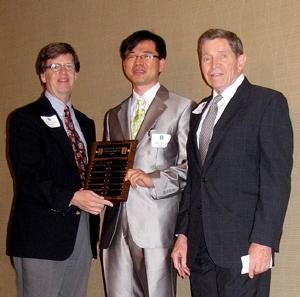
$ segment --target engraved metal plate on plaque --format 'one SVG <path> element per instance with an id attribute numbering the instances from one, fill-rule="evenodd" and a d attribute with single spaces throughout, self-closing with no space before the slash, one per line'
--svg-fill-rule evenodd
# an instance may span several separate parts
<path id="1" fill-rule="evenodd" d="M 85 188 L 93 191 L 99 195 L 104 196 L 106 200 L 119 201 L 123 202 L 127 200 L 129 190 L 130 186 L 130 182 L 125 180 L 126 173 L 128 169 L 132 168 L 137 144 L 137 140 L 126 140 L 124 141 L 98 141 L 93 144 L 86 175 Z"/>

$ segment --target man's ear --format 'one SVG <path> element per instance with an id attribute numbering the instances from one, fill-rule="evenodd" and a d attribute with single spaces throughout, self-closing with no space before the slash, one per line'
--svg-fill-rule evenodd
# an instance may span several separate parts
<path id="1" fill-rule="evenodd" d="M 46 82 L 45 72 L 40 74 L 40 78 L 43 83 L 47 83 Z"/>
<path id="2" fill-rule="evenodd" d="M 240 73 L 244 71 L 243 70 L 245 66 L 246 60 L 246 55 L 244 54 L 242 54 L 238 56 L 238 70 Z"/>
<path id="3" fill-rule="evenodd" d="M 163 58 L 159 60 L 159 73 L 163 72 L 164 68 L 165 70 L 166 63 L 166 59 L 163 59 Z"/>

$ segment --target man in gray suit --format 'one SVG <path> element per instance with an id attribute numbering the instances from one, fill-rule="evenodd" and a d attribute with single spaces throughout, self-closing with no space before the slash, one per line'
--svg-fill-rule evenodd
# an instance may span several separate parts
<path id="1" fill-rule="evenodd" d="M 166 60 L 166 48 L 164 40 L 160 36 L 145 30 L 133 33 L 122 42 L 120 49 L 124 74 L 132 84 L 133 90 L 131 96 L 114 108 L 108 111 L 105 117 L 104 132 L 104 140 L 114 140 L 137 139 L 138 143 L 134 164 L 134 169 L 128 171 L 127 177 L 131 184 L 129 195 L 126 203 L 116 204 L 110 209 L 106 210 L 100 243 L 106 292 L 109 297 L 170 297 L 175 296 L 176 286 L 176 278 L 170 258 L 171 248 L 173 244 L 175 224 L 182 190 L 185 185 L 186 175 L 186 145 L 190 113 L 193 106 L 192 101 L 170 92 L 159 83 L 159 77 L 165 66 Z"/>

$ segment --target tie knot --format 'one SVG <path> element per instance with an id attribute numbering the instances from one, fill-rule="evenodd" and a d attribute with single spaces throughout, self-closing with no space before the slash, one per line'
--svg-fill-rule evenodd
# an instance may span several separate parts
<path id="1" fill-rule="evenodd" d="M 219 94 L 213 98 L 213 104 L 216 104 L 223 98 L 222 95 Z"/>
<path id="2" fill-rule="evenodd" d="M 65 116 L 69 116 L 70 114 L 70 110 L 68 106 L 66 105 L 64 109 Z"/>
<path id="3" fill-rule="evenodd" d="M 142 98 L 138 98 L 137 101 L 138 108 L 143 107 L 145 104 L 145 100 Z"/>

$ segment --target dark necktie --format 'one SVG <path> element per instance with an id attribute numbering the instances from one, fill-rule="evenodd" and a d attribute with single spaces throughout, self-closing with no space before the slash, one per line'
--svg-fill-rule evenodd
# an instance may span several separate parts
<path id="1" fill-rule="evenodd" d="M 220 94 L 213 98 L 212 104 L 210 106 L 206 116 L 202 124 L 202 125 L 199 138 L 199 148 L 202 164 L 204 163 L 208 149 L 213 133 L 214 125 L 218 110 L 218 108 L 217 103 L 223 98 Z"/>
<path id="2" fill-rule="evenodd" d="M 87 161 L 87 158 L 84 144 L 83 143 L 74 127 L 69 108 L 67 105 L 64 110 L 64 116 L 67 134 L 72 147 L 74 153 L 74 157 L 78 168 L 79 173 L 82 183 L 84 182 L 85 178 L 85 173 Z"/>

